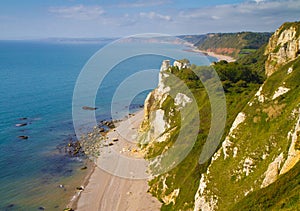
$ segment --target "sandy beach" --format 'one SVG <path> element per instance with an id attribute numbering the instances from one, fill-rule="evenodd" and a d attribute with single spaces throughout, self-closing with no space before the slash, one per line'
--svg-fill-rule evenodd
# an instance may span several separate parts
<path id="1" fill-rule="evenodd" d="M 200 50 L 198 51 L 204 54 L 208 54 L 206 55 L 214 57 L 218 59 L 218 61 L 224 60 L 228 62 L 233 62 L 237 60 L 229 56 L 219 54 L 213 53 L 215 52 L 203 51 Z"/>
<path id="2" fill-rule="evenodd" d="M 101 149 L 100 157 L 97 159 L 96 166 L 88 181 L 87 185 L 81 193 L 75 209 L 79 211 L 150 211 L 160 210 L 161 203 L 148 192 L 148 184 L 147 179 L 136 179 L 142 174 L 148 175 L 144 167 L 135 166 L 135 168 L 129 165 L 132 163 L 124 163 L 123 158 L 136 159 L 143 162 L 143 156 L 136 144 L 138 129 L 143 119 L 143 111 L 139 111 L 133 116 L 119 123 L 115 129 L 110 131 L 107 135 L 106 143 L 107 145 Z M 123 178 L 117 175 L 124 175 L 128 178 Z M 118 141 L 111 141 L 117 137 Z M 114 145 L 107 146 L 110 142 Z M 114 174 L 108 172 L 113 170 Z M 128 173 L 133 176 L 129 178 Z M 105 163 L 108 165 L 101 165 Z M 114 166 L 113 169 L 109 167 Z M 142 173 L 138 171 L 143 171 Z"/>
<path id="3" fill-rule="evenodd" d="M 233 62 L 237 60 L 229 56 L 218 54 L 215 53 L 210 51 L 205 51 L 197 49 L 193 47 L 193 49 L 186 50 L 188 51 L 202 53 L 202 54 L 217 58 L 218 60 L 219 61 L 224 60 L 228 62 Z"/>

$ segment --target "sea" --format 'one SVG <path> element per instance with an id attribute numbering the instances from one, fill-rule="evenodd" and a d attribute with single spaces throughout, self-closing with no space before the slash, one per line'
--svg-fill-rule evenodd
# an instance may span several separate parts
<path id="1" fill-rule="evenodd" d="M 0 174 L 0 210 L 63 210 L 76 192 L 76 187 L 80 186 L 87 173 L 82 168 L 87 162 L 85 157 L 70 156 L 64 152 L 63 147 L 72 139 L 76 139 L 72 117 L 72 102 L 75 85 L 82 70 L 95 54 L 115 42 L 112 38 L 98 41 L 71 42 L 55 40 L 0 41 Z M 157 79 L 153 80 L 154 85 L 158 83 L 158 73 L 162 62 L 165 58 L 170 60 L 186 58 L 196 65 L 207 65 L 217 59 L 211 57 L 207 58 L 198 53 L 187 51 L 190 47 L 182 44 L 168 43 L 151 43 L 151 48 L 160 51 L 164 49 L 172 51 L 172 58 L 166 55 L 142 54 L 125 59 L 113 67 L 105 77 L 98 90 L 105 90 L 96 94 L 95 105 L 98 109 L 94 111 L 87 110 L 83 112 L 95 112 L 97 121 L 111 119 L 111 103 L 115 92 L 120 83 L 131 75 L 143 70 L 148 69 L 157 71 Z M 124 107 L 124 111 L 130 110 L 132 112 L 142 108 L 145 99 L 150 90 L 143 90 L 131 100 L 130 105 Z M 110 55 L 105 55 L 109 59 L 131 48 L 149 49 L 149 43 L 140 43 L 133 45 L 124 41 L 124 47 Z"/>

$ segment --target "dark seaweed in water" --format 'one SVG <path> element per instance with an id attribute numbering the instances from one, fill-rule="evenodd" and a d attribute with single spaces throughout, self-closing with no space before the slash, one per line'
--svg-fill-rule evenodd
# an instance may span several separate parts
<path id="1" fill-rule="evenodd" d="M 44 184 L 51 184 L 52 179 L 56 178 L 61 177 L 71 176 L 74 172 L 73 171 L 72 166 L 68 165 L 72 163 L 70 163 L 70 159 L 63 155 L 59 155 L 55 154 L 53 155 L 48 157 L 48 161 L 52 163 L 52 165 L 45 166 L 41 171 L 43 174 L 41 178 L 41 183 Z"/>
<path id="2" fill-rule="evenodd" d="M 15 208 L 15 204 L 10 204 L 8 205 L 2 209 L 6 210 L 4 211 L 14 210 Z"/>
<path id="3" fill-rule="evenodd" d="M 64 140 L 61 144 L 56 147 L 59 153 L 55 153 L 49 156 L 48 157 L 47 159 L 51 164 L 40 170 L 43 172 L 43 181 L 44 183 L 48 183 L 53 177 L 69 176 L 73 174 L 74 173 L 72 168 L 73 167 L 67 164 L 82 162 L 87 158 L 79 141 L 77 141 L 76 136 L 71 137 L 70 135 L 70 137 Z M 73 159 L 75 158 L 81 158 L 79 159 Z"/>
<path id="4" fill-rule="evenodd" d="M 142 104 L 130 104 L 129 109 L 130 110 L 135 109 L 139 109 L 144 107 L 144 105 Z"/>

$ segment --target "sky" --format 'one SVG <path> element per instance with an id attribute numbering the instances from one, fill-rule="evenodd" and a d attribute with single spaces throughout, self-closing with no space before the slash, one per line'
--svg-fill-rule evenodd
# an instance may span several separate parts
<path id="1" fill-rule="evenodd" d="M 193 34 L 203 34 L 213 32 L 263 31 L 271 32 L 275 30 L 283 23 L 287 21 L 295 21 L 300 20 L 300 0 L 143 0 L 34 0 L 0 0 L 0 39 L 29 39 L 59 37 L 82 38 L 117 37 L 129 36 L 144 33 L 158 33 L 174 35 Z"/>

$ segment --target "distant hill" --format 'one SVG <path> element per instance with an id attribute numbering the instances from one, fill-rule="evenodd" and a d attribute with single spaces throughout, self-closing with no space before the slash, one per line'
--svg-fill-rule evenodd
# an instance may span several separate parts
<path id="1" fill-rule="evenodd" d="M 204 35 L 184 35 L 179 37 L 191 43 L 196 47 L 204 51 L 214 52 L 218 54 L 228 55 L 237 59 L 238 58 L 244 55 L 255 51 L 263 45 L 267 43 L 272 34 L 268 32 L 261 33 L 249 32 L 241 32 L 237 33 L 212 33 Z"/>

